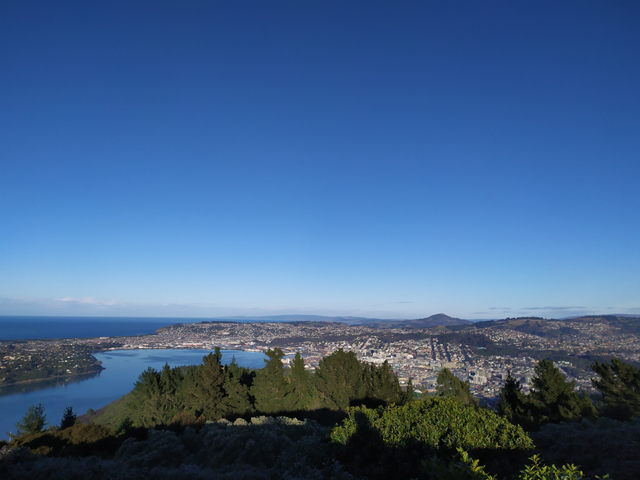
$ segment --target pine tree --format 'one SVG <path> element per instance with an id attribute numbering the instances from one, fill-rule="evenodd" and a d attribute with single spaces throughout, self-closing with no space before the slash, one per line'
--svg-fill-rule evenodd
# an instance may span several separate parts
<path id="1" fill-rule="evenodd" d="M 585 395 L 580 396 L 575 390 L 575 382 L 567 382 L 564 376 L 551 360 L 542 359 L 535 368 L 536 375 L 532 380 L 532 390 L 529 396 L 529 404 L 535 422 L 539 424 L 576 421 L 595 414 L 595 409 L 589 397 Z"/>
<path id="2" fill-rule="evenodd" d="M 454 375 L 445 367 L 438 375 L 437 380 L 436 396 L 442 398 L 456 398 L 467 405 L 477 405 L 478 401 L 471 393 L 469 384 L 460 380 L 459 378 Z"/>
<path id="3" fill-rule="evenodd" d="M 162 391 L 160 383 L 160 375 L 153 367 L 149 367 L 139 375 L 138 381 L 134 384 L 134 388 L 131 393 L 131 399 L 128 404 L 131 411 L 131 419 L 136 426 L 141 426 L 146 428 L 150 428 L 163 422 L 163 412 L 161 395 Z"/>
<path id="4" fill-rule="evenodd" d="M 503 387 L 500 392 L 500 401 L 498 405 L 498 412 L 510 420 L 520 423 L 527 415 L 528 408 L 526 395 L 522 394 L 522 387 L 520 381 L 516 380 L 513 376 L 510 371 L 508 371 L 507 378 Z"/>
<path id="5" fill-rule="evenodd" d="M 403 405 L 413 400 L 415 395 L 412 380 L 413 379 L 409 378 L 406 389 L 404 397 L 402 401 Z"/>
<path id="6" fill-rule="evenodd" d="M 8 432 L 8 435 L 12 438 L 39 433 L 41 432 L 47 423 L 43 405 L 41 403 L 37 405 L 39 406 L 31 405 L 22 419 L 15 424 L 17 430 L 15 435 Z"/>
<path id="7" fill-rule="evenodd" d="M 363 367 L 352 351 L 344 352 L 342 348 L 319 361 L 315 376 L 316 386 L 324 406 L 335 409 L 345 409 L 353 403 L 360 403 L 366 398 L 366 386 L 364 380 Z"/>
<path id="8" fill-rule="evenodd" d="M 160 401 L 160 407 L 163 417 L 163 423 L 165 423 L 172 418 L 183 409 L 178 394 L 183 378 L 181 371 L 177 368 L 172 368 L 166 363 L 160 374 L 159 382 L 161 394 Z"/>
<path id="9" fill-rule="evenodd" d="M 215 347 L 215 352 L 203 357 L 203 364 L 198 367 L 196 375 L 197 379 L 197 383 L 193 393 L 196 398 L 195 401 L 198 410 L 202 412 L 208 420 L 216 420 L 222 418 L 222 404 L 225 393 L 223 388 L 225 379 L 223 368 L 220 361 L 222 356 L 219 347 Z"/>
<path id="10" fill-rule="evenodd" d="M 72 426 L 76 423 L 77 416 L 72 407 L 70 406 L 66 406 L 63 415 L 59 428 L 59 430 L 64 430 Z"/>
<path id="11" fill-rule="evenodd" d="M 225 366 L 224 371 L 225 375 L 224 386 L 225 396 L 222 402 L 223 415 L 227 418 L 232 417 L 245 416 L 251 414 L 253 410 L 249 392 L 249 386 L 243 382 L 243 378 L 247 376 L 248 370 L 238 366 L 234 357 L 231 363 Z"/>
<path id="12" fill-rule="evenodd" d="M 401 404 L 404 397 L 404 393 L 401 388 L 397 377 L 386 359 L 385 362 L 379 367 L 372 363 L 364 366 L 364 380 L 367 392 L 367 403 L 371 405 L 386 405 L 392 403 Z"/>
<path id="13" fill-rule="evenodd" d="M 592 380 L 593 386 L 599 390 L 602 396 L 603 402 L 603 414 L 615 418 L 624 420 L 640 416 L 640 369 L 614 358 L 610 364 L 595 362 L 590 368 L 601 378 Z"/>
<path id="14" fill-rule="evenodd" d="M 303 358 L 298 351 L 291 364 L 291 369 L 287 379 L 290 385 L 289 392 L 285 399 L 285 404 L 286 410 L 291 412 L 309 410 L 320 408 L 320 400 L 316 389 L 312 382 L 310 373 L 306 370 Z"/>
<path id="15" fill-rule="evenodd" d="M 265 352 L 269 360 L 265 360 L 265 367 L 258 372 L 250 390 L 251 394 L 255 399 L 255 407 L 258 412 L 266 414 L 274 414 L 286 410 L 285 398 L 290 391 L 289 384 L 285 381 L 284 374 L 284 369 L 282 359 L 284 355 L 281 349 L 276 348 Z"/>

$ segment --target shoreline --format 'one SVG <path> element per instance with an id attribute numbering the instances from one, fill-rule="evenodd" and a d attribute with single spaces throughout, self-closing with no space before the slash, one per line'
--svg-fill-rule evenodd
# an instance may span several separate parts
<path id="1" fill-rule="evenodd" d="M 101 365 L 98 365 L 99 369 L 93 371 L 80 373 L 76 374 L 72 374 L 52 376 L 41 378 L 21 381 L 9 383 L 0 383 L 0 388 L 33 383 L 50 380 L 69 378 L 77 377 L 101 372 L 102 371 L 107 369 Z"/>

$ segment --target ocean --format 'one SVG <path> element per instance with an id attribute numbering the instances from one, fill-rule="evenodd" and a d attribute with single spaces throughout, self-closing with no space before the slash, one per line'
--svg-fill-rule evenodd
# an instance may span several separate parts
<path id="1" fill-rule="evenodd" d="M 151 334 L 160 328 L 177 323 L 197 323 L 204 319 L 184 318 L 154 318 L 132 317 L 85 317 L 23 316 L 0 316 L 0 340 L 56 339 L 65 338 L 90 338 L 94 337 L 129 336 Z"/>

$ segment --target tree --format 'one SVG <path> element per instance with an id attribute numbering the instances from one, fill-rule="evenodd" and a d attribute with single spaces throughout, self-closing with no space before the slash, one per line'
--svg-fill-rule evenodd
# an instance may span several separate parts
<path id="1" fill-rule="evenodd" d="M 290 386 L 288 395 L 286 397 L 285 405 L 287 411 L 299 411 L 311 409 L 319 406 L 318 401 L 318 394 L 311 380 L 309 372 L 305 368 L 305 364 L 303 358 L 298 351 L 291 364 L 291 370 L 288 379 Z"/>
<path id="2" fill-rule="evenodd" d="M 63 415 L 59 428 L 59 430 L 64 430 L 72 426 L 76 423 L 77 416 L 72 407 L 70 406 L 66 406 Z"/>
<path id="3" fill-rule="evenodd" d="M 409 402 L 413 400 L 415 395 L 413 384 L 411 378 L 409 378 L 404 396 L 402 403 L 404 404 Z"/>
<path id="4" fill-rule="evenodd" d="M 249 386 L 245 383 L 245 378 L 251 379 L 248 369 L 239 367 L 233 358 L 231 363 L 225 366 L 224 370 L 225 378 L 223 386 L 225 394 L 222 403 L 224 417 L 244 416 L 250 414 L 253 409 L 249 392 Z"/>
<path id="5" fill-rule="evenodd" d="M 197 399 L 198 410 L 202 410 L 205 416 L 209 420 L 216 420 L 222 417 L 222 403 L 224 396 L 224 392 L 223 388 L 225 377 L 223 368 L 220 361 L 222 356 L 219 347 L 215 347 L 215 352 L 203 357 L 203 365 L 200 365 L 197 370 L 197 386 L 194 393 Z"/>
<path id="6" fill-rule="evenodd" d="M 503 387 L 500 392 L 500 401 L 498 405 L 498 412 L 510 420 L 521 424 L 527 415 L 528 409 L 526 395 L 522 393 L 522 387 L 520 381 L 516 380 L 509 370 L 508 372 L 507 378 Z"/>
<path id="7" fill-rule="evenodd" d="M 32 405 L 28 408 L 27 412 L 20 421 L 15 424 L 17 430 L 15 435 L 8 433 L 8 435 L 12 438 L 40 433 L 47 423 L 43 405 L 40 403 L 38 406 Z"/>
<path id="8" fill-rule="evenodd" d="M 321 359 L 315 374 L 316 387 L 324 405 L 333 409 L 346 409 L 350 404 L 362 402 L 366 396 L 366 387 L 363 377 L 363 368 L 353 351 L 344 352 L 342 348 Z"/>
<path id="9" fill-rule="evenodd" d="M 464 382 L 454 375 L 445 367 L 438 375 L 437 380 L 436 397 L 443 398 L 455 398 L 467 405 L 478 405 L 478 400 L 470 393 L 470 386 L 468 383 Z"/>
<path id="10" fill-rule="evenodd" d="M 401 388 L 397 377 L 386 359 L 383 364 L 379 367 L 372 363 L 364 366 L 364 378 L 367 394 L 367 403 L 373 405 L 386 405 L 392 403 L 399 404 L 403 402 L 405 395 Z"/>
<path id="11" fill-rule="evenodd" d="M 266 353 L 268 360 L 265 360 L 265 367 L 258 372 L 250 391 L 255 398 L 255 407 L 258 412 L 269 414 L 281 412 L 286 409 L 285 402 L 285 397 L 290 391 L 289 384 L 285 381 L 284 374 L 284 369 L 282 359 L 285 356 L 281 349 L 277 348 L 271 350 L 270 348 Z"/>
<path id="12" fill-rule="evenodd" d="M 586 417 L 591 417 L 595 415 L 595 408 L 587 394 L 579 395 L 575 390 L 575 382 L 567 382 L 564 376 L 551 360 L 542 359 L 535 368 L 536 375 L 532 380 L 532 390 L 529 396 L 529 404 L 534 420 L 538 424 L 576 421 Z"/>
<path id="13" fill-rule="evenodd" d="M 601 378 L 597 379 L 592 379 L 593 386 L 599 390 L 602 396 L 603 402 L 603 414 L 615 418 L 626 420 L 636 416 L 640 416 L 640 369 L 614 358 L 610 364 L 595 362 L 590 368 Z"/>
<path id="14" fill-rule="evenodd" d="M 132 412 L 132 420 L 136 426 L 141 426 L 146 428 L 150 428 L 163 423 L 163 412 L 161 395 L 162 393 L 162 388 L 160 384 L 160 375 L 153 367 L 149 367 L 140 374 L 131 394 L 131 399 L 128 405 Z"/>

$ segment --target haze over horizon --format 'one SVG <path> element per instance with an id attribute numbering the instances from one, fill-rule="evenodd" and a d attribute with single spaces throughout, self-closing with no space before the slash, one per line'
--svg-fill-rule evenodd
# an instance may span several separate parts
<path id="1" fill-rule="evenodd" d="M 502 318 L 528 315 L 555 318 L 594 313 L 640 314 L 640 3 L 636 2 L 277 2 L 62 2 L 5 1 L 0 4 L 0 65 L 0 315 L 144 316 L 203 318 L 230 316 L 300 314 L 386 318 L 423 318 L 439 312 L 462 319 Z"/>

